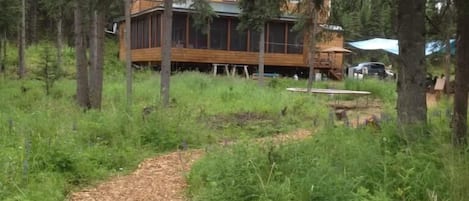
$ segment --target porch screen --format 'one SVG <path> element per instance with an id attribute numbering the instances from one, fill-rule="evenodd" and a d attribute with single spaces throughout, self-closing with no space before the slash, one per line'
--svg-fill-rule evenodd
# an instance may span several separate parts
<path id="1" fill-rule="evenodd" d="M 288 24 L 288 36 L 287 53 L 292 54 L 302 54 L 303 52 L 303 37 L 304 35 L 300 32 L 293 30 L 293 28 L 294 24 Z"/>
<path id="2" fill-rule="evenodd" d="M 270 23 L 269 24 L 269 35 L 268 48 L 269 46 L 268 52 L 277 53 L 285 53 L 285 25 L 284 23 L 276 22 L 272 22 Z"/>
<path id="3" fill-rule="evenodd" d="M 233 51 L 247 51 L 247 31 L 242 31 L 242 32 L 237 30 L 237 27 L 239 23 L 239 20 L 235 19 L 232 19 L 231 21 L 230 34 L 230 50 Z"/>
<path id="4" fill-rule="evenodd" d="M 149 33 L 149 29 L 150 23 L 149 25 L 149 20 L 148 16 L 144 16 L 139 22 L 139 36 L 143 37 L 141 39 L 140 47 L 138 48 L 149 48 L 150 42 Z"/>
<path id="5" fill-rule="evenodd" d="M 173 17 L 172 38 L 172 46 L 175 47 L 185 47 L 186 37 L 186 20 L 187 16 L 183 14 L 174 13 Z"/>
<path id="6" fill-rule="evenodd" d="M 250 33 L 250 51 L 253 52 L 259 52 L 259 38 L 260 40 L 259 32 L 253 31 L 252 30 L 248 33 Z"/>
<path id="7" fill-rule="evenodd" d="M 131 49 L 137 49 L 138 39 L 139 38 L 138 35 L 138 25 L 137 27 L 138 20 L 136 19 L 132 19 L 131 22 Z"/>
<path id="8" fill-rule="evenodd" d="M 155 14 L 152 15 L 151 20 L 151 47 L 160 47 L 161 45 L 161 28 L 160 15 L 155 13 Z"/>
<path id="9" fill-rule="evenodd" d="M 208 37 L 207 33 L 203 33 L 199 28 L 195 28 L 193 25 L 192 19 L 191 18 L 191 22 L 189 34 L 189 48 L 203 49 L 207 49 L 208 47 Z"/>
<path id="10" fill-rule="evenodd" d="M 210 26 L 210 49 L 227 50 L 228 32 L 228 20 L 225 18 L 214 18 L 212 23 Z"/>
<path id="11" fill-rule="evenodd" d="M 145 17 L 136 18 L 132 19 L 131 24 L 131 49 L 135 49 L 148 48 L 149 46 L 149 20 L 148 16 L 143 16 Z"/>

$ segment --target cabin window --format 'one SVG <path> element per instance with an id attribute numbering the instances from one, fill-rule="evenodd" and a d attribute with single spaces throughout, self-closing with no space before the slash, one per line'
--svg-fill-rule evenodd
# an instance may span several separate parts
<path id="1" fill-rule="evenodd" d="M 186 42 L 185 38 L 186 34 L 186 19 L 187 19 L 186 15 L 182 14 L 176 14 L 176 12 L 173 16 L 172 39 L 172 46 L 175 47 L 185 47 L 185 42 Z"/>
<path id="2" fill-rule="evenodd" d="M 250 37 L 250 51 L 253 52 L 259 52 L 260 33 L 261 32 L 251 30 L 249 31 Z M 264 30 L 267 31 L 267 25 L 265 25 Z M 267 35 L 265 35 L 265 40 L 267 39 Z"/>
<path id="3" fill-rule="evenodd" d="M 303 52 L 303 42 L 304 36 L 301 32 L 293 30 L 293 28 L 294 24 L 288 24 L 288 36 L 287 53 L 292 54 L 302 54 Z"/>
<path id="4" fill-rule="evenodd" d="M 228 20 L 225 18 L 214 18 L 212 23 L 210 26 L 210 49 L 227 50 L 228 32 Z"/>
<path id="5" fill-rule="evenodd" d="M 207 33 L 203 33 L 202 30 L 191 25 L 189 35 L 189 48 L 203 49 L 207 49 L 208 45 L 208 37 Z M 191 21 L 192 23 L 192 18 Z"/>
<path id="6" fill-rule="evenodd" d="M 268 47 L 269 47 L 268 51 L 274 53 L 285 53 L 285 25 L 284 23 L 276 22 L 272 22 L 270 23 L 269 24 L 269 36 Z"/>
<path id="7" fill-rule="evenodd" d="M 151 25 L 152 23 L 151 30 L 151 47 L 160 47 L 161 45 L 161 23 L 160 19 L 161 19 L 160 15 L 155 13 L 155 14 L 152 15 L 151 20 Z"/>
<path id="8" fill-rule="evenodd" d="M 239 20 L 232 19 L 231 21 L 230 34 L 230 50 L 233 51 L 247 51 L 247 31 L 239 31 L 238 32 L 237 27 L 239 23 Z"/>

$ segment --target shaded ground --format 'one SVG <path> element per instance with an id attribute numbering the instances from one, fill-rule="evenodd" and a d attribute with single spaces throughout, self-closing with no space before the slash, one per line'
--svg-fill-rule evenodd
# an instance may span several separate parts
<path id="1" fill-rule="evenodd" d="M 339 124 L 345 124 L 348 120 L 349 125 L 353 127 L 358 127 L 356 126 L 364 125 L 368 119 L 368 121 L 374 118 L 380 119 L 383 111 L 383 102 L 377 99 L 360 98 L 356 100 L 347 100 L 333 101 L 329 103 L 329 106 L 334 109 L 336 114 L 337 120 L 340 120 Z"/>
<path id="2" fill-rule="evenodd" d="M 273 116 L 273 115 L 265 113 L 243 112 L 238 112 L 240 113 L 227 114 L 210 116 L 200 120 L 202 121 L 200 122 L 206 122 L 210 128 L 217 129 L 224 129 L 227 125 L 228 124 L 233 124 L 237 126 L 244 126 L 255 123 L 259 124 L 274 124 L 274 123 L 279 120 Z"/>
<path id="3" fill-rule="evenodd" d="M 383 101 L 376 99 L 373 100 L 365 98 L 360 98 L 355 100 L 347 100 L 333 101 L 329 103 L 329 106 L 334 109 L 336 113 L 336 117 L 344 123 L 344 118 L 348 118 L 349 124 L 353 127 L 355 127 L 366 124 L 367 121 L 371 121 L 378 120 L 382 119 L 383 107 Z M 427 107 L 430 108 L 437 106 L 440 95 L 435 93 L 427 93 L 426 98 L 427 103 Z"/>

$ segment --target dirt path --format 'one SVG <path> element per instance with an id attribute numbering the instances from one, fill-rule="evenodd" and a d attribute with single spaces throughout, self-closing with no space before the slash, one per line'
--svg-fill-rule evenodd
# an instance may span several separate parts
<path id="1" fill-rule="evenodd" d="M 184 174 L 189 171 L 192 164 L 205 153 L 201 150 L 192 150 L 183 152 L 175 152 L 145 160 L 138 166 L 137 170 L 129 175 L 119 176 L 112 179 L 93 188 L 86 189 L 80 192 L 76 192 L 72 194 L 70 200 L 75 201 L 128 201 L 132 200 L 137 201 L 184 201 L 183 192 L 186 185 Z"/>
<path id="2" fill-rule="evenodd" d="M 204 155 L 206 151 L 199 149 L 193 149 L 186 151 L 178 151 L 163 155 L 143 161 L 133 173 L 123 176 L 117 176 L 107 181 L 96 186 L 85 189 L 79 192 L 72 193 L 69 200 L 74 201 L 185 201 L 184 192 L 187 186 L 185 176 L 190 170 L 193 163 Z M 369 102 L 361 100 L 361 102 L 353 101 L 341 101 L 340 104 L 335 103 L 330 107 L 345 107 L 349 116 L 358 120 L 352 119 L 352 124 L 360 125 L 368 118 L 373 115 L 379 115 L 382 110 L 382 102 L 374 100 Z M 307 130 L 302 129 L 286 134 L 257 139 L 254 140 L 255 143 L 272 142 L 280 144 L 288 141 L 304 139 L 311 136 L 311 132 Z M 228 146 L 234 142 L 222 142 L 219 146 Z"/>
<path id="3" fill-rule="evenodd" d="M 200 149 L 193 149 L 186 151 L 178 151 L 148 159 L 142 162 L 134 172 L 128 175 L 115 177 L 97 186 L 73 193 L 69 196 L 71 201 L 185 201 L 184 192 L 187 185 L 185 178 L 185 174 L 189 172 L 193 163 L 204 155 L 205 151 Z M 382 110 L 382 102 L 374 100 L 370 101 L 360 100 L 362 101 L 343 101 L 329 105 L 333 108 L 344 108 L 352 119 L 352 124 L 360 125 L 368 118 L 373 115 L 379 115 Z M 312 134 L 307 130 L 299 130 L 291 133 L 258 139 L 254 139 L 254 143 L 272 142 L 280 144 L 288 141 L 305 139 Z M 234 142 L 222 142 L 219 146 L 228 146 Z M 357 120 L 354 123 L 355 116 Z"/>
<path id="4" fill-rule="evenodd" d="M 185 176 L 190 170 L 193 163 L 204 155 L 206 151 L 199 149 L 193 149 L 186 151 L 178 151 L 148 159 L 142 162 L 134 172 L 128 175 L 115 177 L 108 181 L 91 188 L 85 189 L 79 192 L 72 193 L 70 196 L 70 201 L 183 201 L 187 200 L 184 196 L 184 191 L 187 186 Z M 358 120 L 352 119 L 352 124 L 356 126 L 364 123 L 366 119 L 373 115 L 379 115 L 382 110 L 382 102 L 374 100 L 368 102 L 368 99 L 365 104 L 358 104 L 362 107 L 357 107 L 358 101 L 341 101 L 340 104 L 334 103 L 335 107 L 346 108 L 349 116 Z M 311 136 L 311 132 L 307 130 L 300 130 L 290 133 L 271 137 L 256 139 L 255 143 L 262 143 L 267 141 L 271 141 L 277 143 L 282 143 L 294 140 L 300 140 Z M 436 99 L 432 96 L 427 96 L 427 101 L 430 106 L 435 105 Z M 230 145 L 233 142 L 221 143 Z"/>
<path id="5" fill-rule="evenodd" d="M 193 163 L 204 155 L 205 151 L 198 149 L 184 151 L 179 151 L 159 156 L 143 161 L 134 172 L 129 175 L 122 176 L 118 176 L 110 180 L 95 187 L 82 190 L 81 192 L 72 193 L 70 197 L 70 201 L 182 201 L 186 200 L 184 196 L 184 191 L 187 186 L 185 175 L 190 169 Z M 254 140 L 259 143 L 266 141 L 271 141 L 281 143 L 292 140 L 297 140 L 304 139 L 311 135 L 311 132 L 304 130 L 299 130 L 294 132 L 277 136 L 258 139 Z"/>

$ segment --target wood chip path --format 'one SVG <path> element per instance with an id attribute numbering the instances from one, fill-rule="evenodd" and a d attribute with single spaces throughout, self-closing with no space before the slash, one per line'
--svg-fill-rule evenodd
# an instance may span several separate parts
<path id="1" fill-rule="evenodd" d="M 72 193 L 69 197 L 69 201 L 183 201 L 187 200 L 184 195 L 187 184 L 185 176 L 190 170 L 192 164 L 203 156 L 205 152 L 199 149 L 184 151 L 178 151 L 148 159 L 143 161 L 134 172 L 128 175 L 115 177 L 106 182 L 90 188 L 77 192 Z M 311 135 L 311 132 L 306 130 L 298 130 L 298 131 L 282 135 L 260 139 L 256 139 L 256 142 L 261 143 L 267 141 L 281 143 L 292 140 L 298 140 L 306 138 Z"/>

